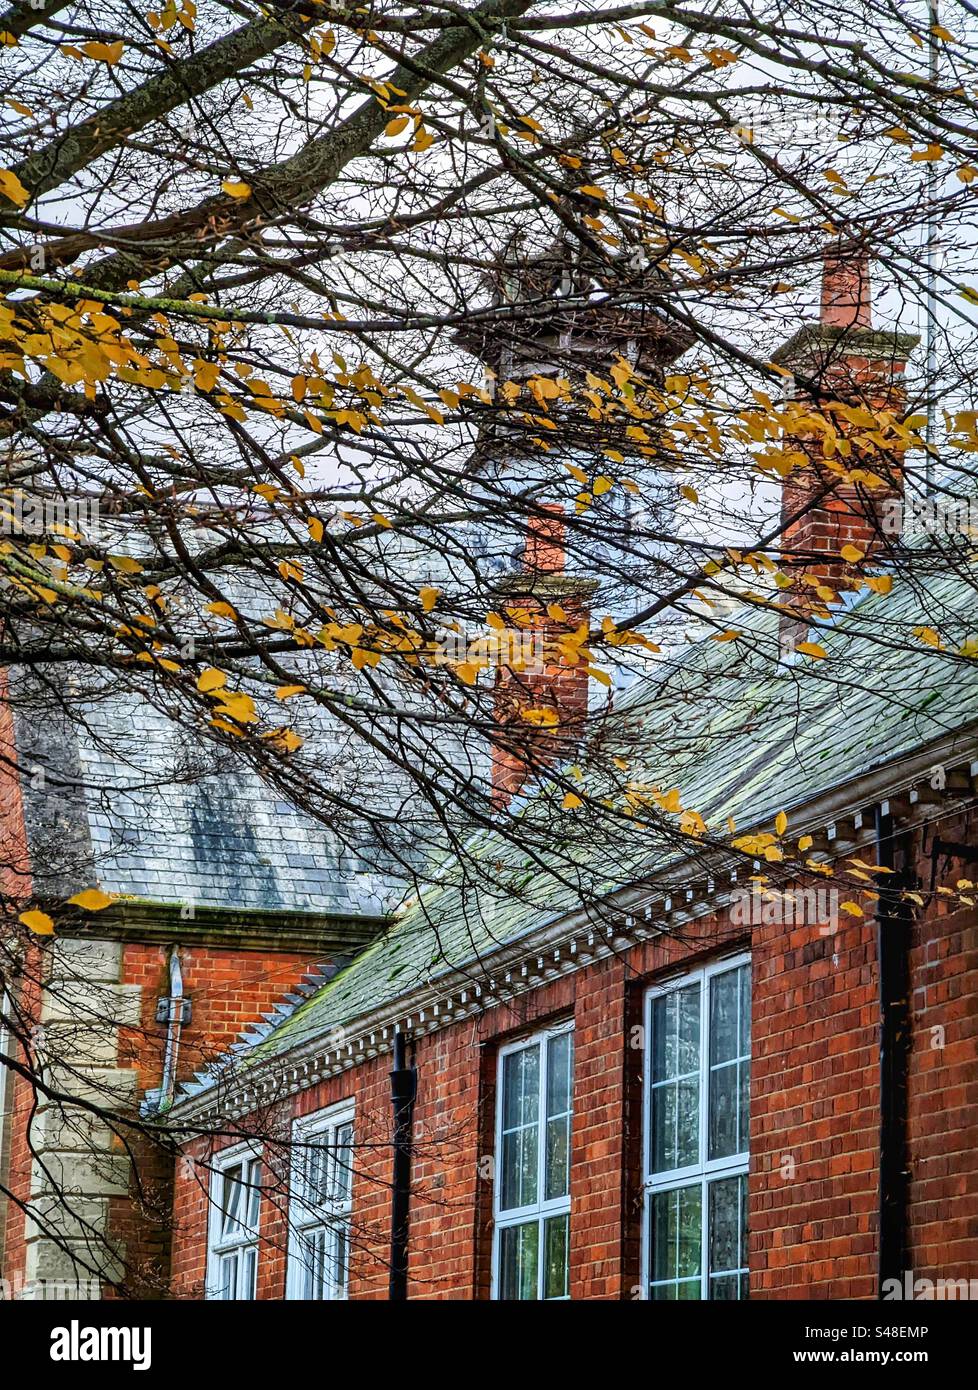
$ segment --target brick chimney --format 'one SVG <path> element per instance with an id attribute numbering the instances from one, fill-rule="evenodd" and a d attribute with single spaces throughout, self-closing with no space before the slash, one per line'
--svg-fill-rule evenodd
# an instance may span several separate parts
<path id="1" fill-rule="evenodd" d="M 587 658 L 578 651 L 590 622 L 590 600 L 598 581 L 566 574 L 563 506 L 551 503 L 529 519 L 521 569 L 501 580 L 499 612 L 507 627 L 500 633 L 502 658 L 495 669 L 494 718 L 497 735 L 492 751 L 492 798 L 495 805 L 503 808 L 528 780 L 569 756 L 584 726 L 588 709 Z"/>
<path id="2" fill-rule="evenodd" d="M 812 434 L 798 441 L 811 463 L 793 471 L 784 482 L 782 493 L 782 568 L 794 578 L 795 586 L 781 595 L 789 609 L 781 617 L 781 646 L 788 651 L 806 636 L 809 614 L 828 614 L 827 604 L 837 600 L 839 592 L 852 587 L 864 560 L 841 558 L 841 550 L 848 545 L 865 557 L 877 556 L 887 541 L 881 526 L 885 503 L 903 494 L 902 454 L 880 444 L 844 459 L 826 457 L 821 437 Z M 832 409 L 834 403 L 876 411 L 900 411 L 906 394 L 901 381 L 909 356 L 919 340 L 917 336 L 872 327 L 870 256 L 867 246 L 845 247 L 836 242 L 825 248 L 819 321 L 805 323 L 772 359 L 811 385 L 806 397 L 833 418 L 840 434 L 852 431 L 843 417 Z M 840 473 L 840 464 L 847 473 L 861 469 L 883 480 L 882 487 L 848 479 Z"/>

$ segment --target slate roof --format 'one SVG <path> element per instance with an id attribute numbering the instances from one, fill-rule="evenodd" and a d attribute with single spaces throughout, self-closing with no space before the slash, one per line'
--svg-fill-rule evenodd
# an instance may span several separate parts
<path id="1" fill-rule="evenodd" d="M 681 787 L 683 804 L 698 809 L 713 830 L 732 816 L 739 831 L 770 825 L 778 811 L 800 809 L 820 795 L 874 770 L 890 766 L 934 741 L 954 737 L 963 749 L 978 737 L 978 661 L 953 655 L 953 648 L 978 633 L 972 576 L 943 575 L 900 580 L 886 598 L 868 593 L 847 604 L 830 629 L 817 634 L 830 659 L 818 663 L 804 657 L 778 662 L 776 614 L 754 610 L 737 626 L 746 636 L 724 644 L 705 640 L 669 668 L 653 690 L 647 681 L 630 691 L 619 712 L 625 731 L 656 752 L 656 766 L 649 768 L 659 785 Z M 406 906 L 391 926 L 342 972 L 258 1041 L 248 1061 L 282 1055 L 338 1028 L 348 1028 L 398 997 L 469 967 L 475 979 L 484 955 L 556 920 L 579 905 L 581 895 L 534 870 L 515 848 L 484 834 L 469 847 L 475 856 L 494 856 L 502 895 L 494 897 L 447 881 Z M 652 857 L 637 839 L 627 857 L 619 857 L 610 877 L 600 855 L 579 866 L 582 891 L 608 893 L 681 860 L 674 850 Z M 950 650 L 940 653 L 914 635 L 925 614 L 927 626 L 937 628 Z M 531 815 L 537 798 L 526 798 L 522 814 Z M 187 1089 L 190 1095 L 202 1089 L 200 1080 Z"/>

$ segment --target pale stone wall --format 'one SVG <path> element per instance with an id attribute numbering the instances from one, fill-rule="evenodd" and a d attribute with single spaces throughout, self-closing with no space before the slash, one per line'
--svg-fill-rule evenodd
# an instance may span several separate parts
<path id="1" fill-rule="evenodd" d="M 104 1118 L 71 1102 L 43 1099 L 31 1131 L 36 1154 L 31 1165 L 30 1215 L 27 1222 L 23 1298 L 99 1297 L 101 1283 L 121 1278 L 126 1253 L 109 1239 L 110 1198 L 128 1196 L 131 1161 Z M 61 939 L 52 944 L 51 971 L 42 1011 L 41 1055 L 52 1059 L 41 1071 L 46 1084 L 70 1098 L 112 1110 L 130 1110 L 135 1106 L 136 1073 L 118 1066 L 119 1028 L 139 1024 L 141 987 L 120 983 L 123 944 L 111 941 Z"/>

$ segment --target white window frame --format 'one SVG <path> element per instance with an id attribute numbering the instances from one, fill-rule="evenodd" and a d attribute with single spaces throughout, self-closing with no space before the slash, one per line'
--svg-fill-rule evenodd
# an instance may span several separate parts
<path id="1" fill-rule="evenodd" d="M 651 1217 L 652 1199 L 656 1194 L 700 1183 L 701 1189 L 701 1300 L 709 1300 L 709 1183 L 718 1179 L 746 1175 L 749 1170 L 749 1147 L 740 1153 L 709 1160 L 709 1010 L 711 981 L 720 975 L 747 966 L 750 981 L 751 954 L 742 952 L 712 962 L 650 987 L 646 992 L 643 1010 L 645 1049 L 643 1072 L 643 1147 L 642 1156 L 643 1204 L 641 1273 L 643 1297 L 651 1298 Z M 699 1158 L 695 1164 L 651 1174 L 652 1016 L 652 1001 L 698 982 L 700 991 Z M 751 1019 L 751 1044 L 753 1048 L 753 1023 Z"/>
<path id="2" fill-rule="evenodd" d="M 247 1142 L 231 1146 L 211 1158 L 209 1194 L 208 1243 L 205 1297 L 210 1300 L 224 1300 L 224 1281 L 222 1277 L 222 1266 L 225 1258 L 237 1253 L 239 1257 L 233 1300 L 253 1300 L 257 1295 L 260 1229 L 262 1205 L 260 1187 L 261 1181 L 262 1147 L 259 1143 Z M 222 1232 L 224 1213 L 222 1202 L 225 1174 L 233 1167 L 245 1163 L 259 1165 L 256 1219 L 252 1223 L 248 1217 L 228 1234 Z M 253 1253 L 253 1274 L 250 1282 L 250 1293 L 246 1287 L 245 1276 L 246 1261 L 241 1256 Z"/>
<path id="3" fill-rule="evenodd" d="M 286 1284 L 286 1300 L 308 1300 L 306 1280 L 308 1269 L 303 1254 L 303 1243 L 311 1233 L 322 1233 L 325 1260 L 325 1243 L 329 1242 L 331 1249 L 330 1259 L 335 1267 L 338 1261 L 336 1242 L 341 1239 L 345 1242 L 341 1280 L 323 1281 L 323 1301 L 344 1301 L 348 1296 L 350 1245 L 353 1201 L 355 1138 L 352 1134 L 345 1189 L 339 1199 L 331 1194 L 327 1200 L 313 1205 L 307 1199 L 307 1175 L 313 1141 L 321 1136 L 330 1136 L 334 1141 L 338 1131 L 347 1126 L 354 1127 L 355 1107 L 353 1100 L 346 1100 L 293 1122 L 290 1174 L 288 1253 Z M 336 1162 L 335 1143 L 327 1144 L 330 1184 L 335 1182 Z"/>
<path id="4" fill-rule="evenodd" d="M 502 1231 L 510 1227 L 525 1224 L 536 1218 L 540 1229 L 538 1252 L 537 1287 L 538 1299 L 542 1300 L 545 1269 L 543 1232 L 546 1218 L 563 1215 L 568 1216 L 568 1232 L 571 1207 L 571 1155 L 568 1151 L 568 1193 L 558 1198 L 545 1199 L 546 1184 L 546 1142 L 544 1109 L 547 1090 L 547 1070 L 550 1041 L 560 1036 L 574 1033 L 573 1019 L 559 1025 L 538 1030 L 499 1049 L 497 1061 L 495 1104 L 495 1153 L 493 1195 L 493 1241 L 491 1271 L 491 1299 L 500 1299 Z M 519 1208 L 501 1210 L 503 1149 L 504 1073 L 506 1057 L 534 1047 L 540 1048 L 541 1062 L 539 1091 L 537 1201 Z M 570 1086 L 570 1107 L 571 1134 L 573 1129 L 576 1052 L 572 1054 Z M 570 1242 L 568 1237 L 568 1283 L 570 1271 Z"/>

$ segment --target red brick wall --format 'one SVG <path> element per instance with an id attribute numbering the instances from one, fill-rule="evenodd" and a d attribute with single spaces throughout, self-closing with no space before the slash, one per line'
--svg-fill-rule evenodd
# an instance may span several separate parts
<path id="1" fill-rule="evenodd" d="M 308 955 L 292 952 L 238 952 L 228 948 L 196 945 L 180 949 L 184 994 L 191 1000 L 192 1021 L 181 1029 L 178 1060 L 178 1079 L 185 1080 L 224 1052 L 248 1025 L 257 1021 L 293 988 L 313 964 Z M 135 1173 L 129 1197 L 110 1200 L 110 1233 L 126 1247 L 127 1284 L 123 1291 L 126 1297 L 157 1296 L 168 1287 L 171 1251 L 170 1213 L 173 1199 L 173 1160 L 151 1137 L 135 1134 L 131 1140 Z M 141 1027 L 120 1031 L 119 1065 L 135 1069 L 139 1075 L 137 1097 L 161 1083 L 166 1028 L 155 1021 L 157 999 L 169 993 L 169 947 L 128 942 L 123 949 L 122 982 L 142 987 Z"/>
<path id="2" fill-rule="evenodd" d="M 499 1045 L 528 1028 L 573 1014 L 575 1025 L 575 1100 L 571 1227 L 572 1295 L 581 1299 L 626 1299 L 640 1297 L 641 1164 L 643 1047 L 641 1001 L 647 983 L 740 945 L 744 933 L 711 916 L 685 929 L 684 939 L 661 938 L 600 962 L 417 1042 L 419 1076 L 410 1249 L 410 1297 L 427 1299 L 488 1297 L 493 1195 L 483 1160 L 492 1154 L 495 1065 Z M 875 922 L 843 914 L 837 931 L 822 935 L 817 924 L 800 927 L 758 926 L 752 932 L 753 1022 L 750 1207 L 751 1292 L 754 1298 L 874 1299 L 877 1279 L 878 1131 L 878 1013 Z M 978 920 L 974 908 L 949 910 L 940 894 L 915 927 L 911 965 L 916 1009 L 909 1078 L 910 1258 L 916 1276 L 978 1278 Z M 352 1298 L 386 1297 L 390 1154 L 389 1058 L 368 1061 L 289 1103 L 283 1113 L 308 1113 L 341 1099 L 355 1098 L 358 1169 L 354 1190 L 356 1242 L 351 1281 Z M 206 1204 L 185 1177 L 177 1181 L 174 1291 L 192 1297 L 202 1276 Z M 282 1297 L 286 1275 L 281 1232 L 276 1253 L 264 1253 L 263 1296 Z M 975 873 L 974 865 L 954 859 L 941 865 L 938 884 L 951 885 Z M 929 839 L 921 845 L 918 872 L 925 890 L 930 870 Z M 964 821 L 941 834 L 968 841 L 974 828 Z"/>
<path id="3" fill-rule="evenodd" d="M 259 1020 L 293 988 L 314 963 L 308 954 L 295 952 L 237 951 L 231 947 L 195 946 L 181 947 L 180 956 L 185 995 L 192 1001 L 192 1020 L 180 1031 L 179 1078 L 188 1077 L 225 1051 L 247 1025 Z M 120 1043 L 120 1063 L 137 1067 L 142 1088 L 157 1086 L 161 1076 L 166 1027 L 154 1021 L 157 999 L 169 993 L 169 946 L 127 942 L 123 954 L 123 983 L 140 985 L 143 991 L 141 1029 L 124 1031 Z"/>
<path id="4" fill-rule="evenodd" d="M 843 918 L 836 934 L 820 936 L 814 927 L 755 927 L 752 945 L 753 1006 L 750 1215 L 751 1297 L 856 1298 L 875 1295 L 875 1232 L 877 1203 L 878 1101 L 878 1007 L 876 993 L 874 923 Z"/>

